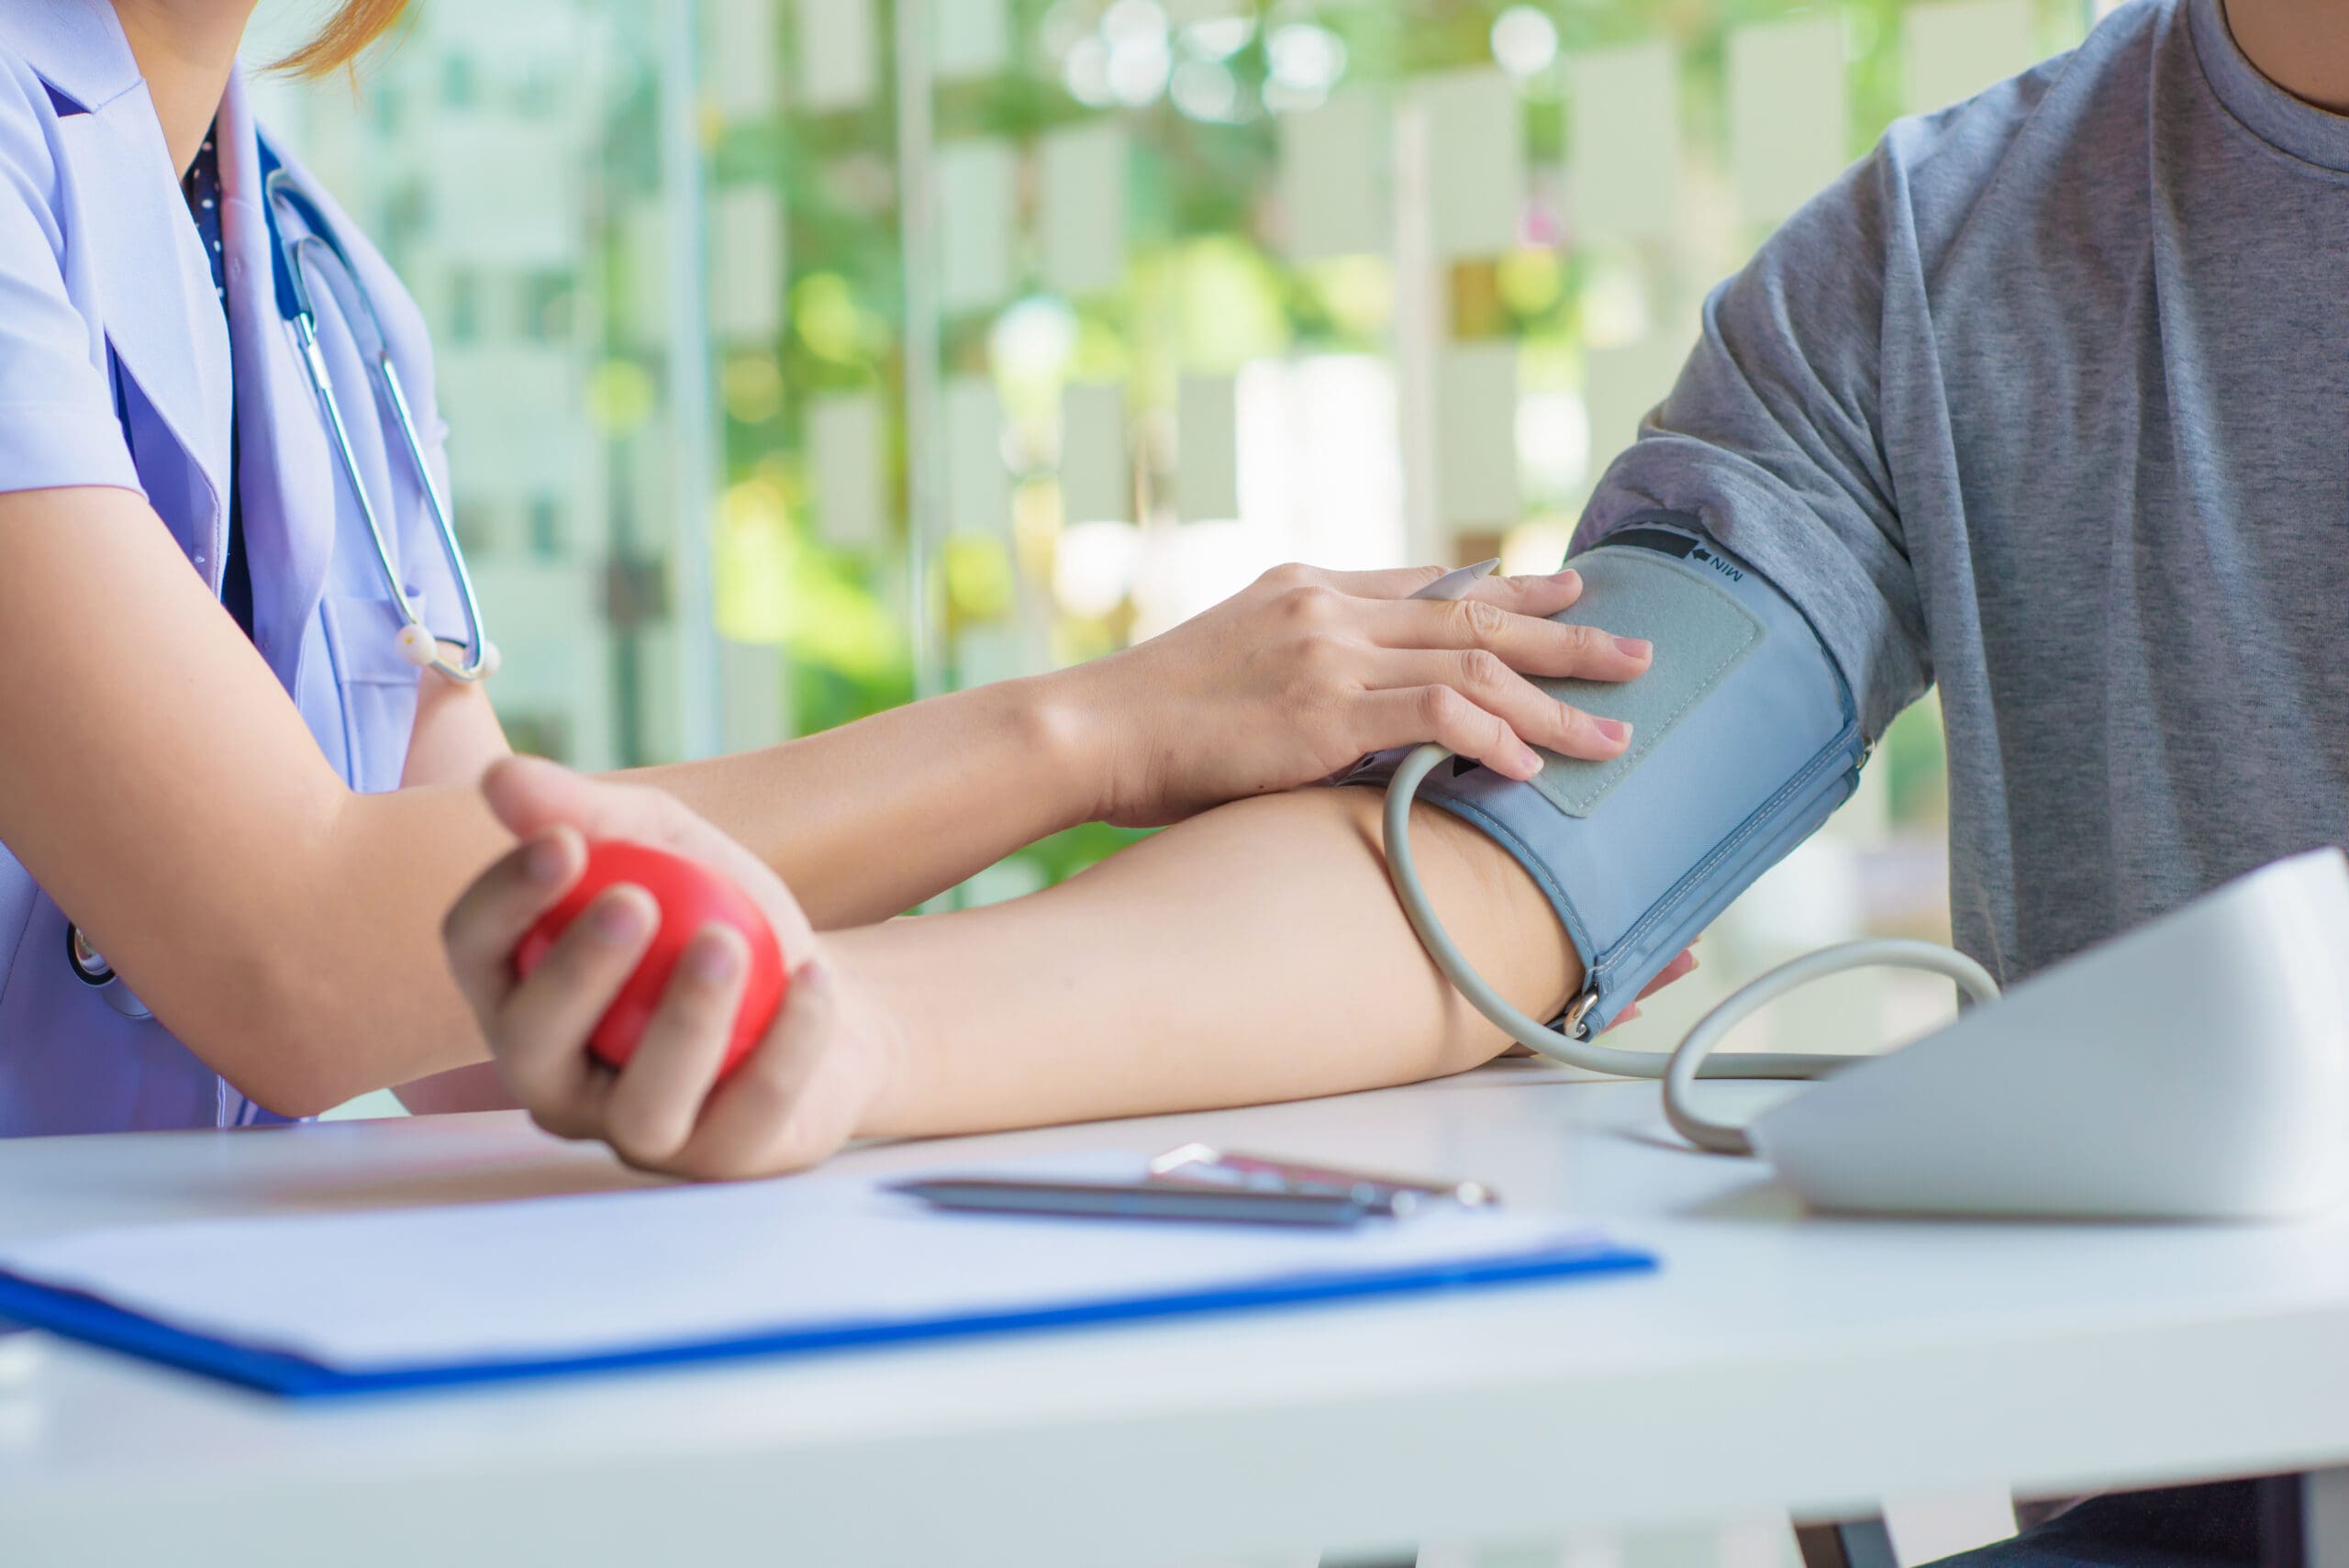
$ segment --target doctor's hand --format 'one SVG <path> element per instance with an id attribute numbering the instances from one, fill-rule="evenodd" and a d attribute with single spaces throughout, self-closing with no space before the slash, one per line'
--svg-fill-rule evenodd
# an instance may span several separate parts
<path id="1" fill-rule="evenodd" d="M 1127 826 L 1161 826 L 1225 801 L 1309 784 L 1388 747 L 1435 740 L 1513 779 L 1530 778 L 1541 765 L 1531 745 L 1592 761 L 1614 757 L 1629 744 L 1629 728 L 1550 698 L 1526 677 L 1628 681 L 1650 667 L 1649 644 L 1545 618 L 1574 605 L 1583 591 L 1578 573 L 1486 579 L 1461 601 L 1412 600 L 1408 596 L 1442 574 L 1434 567 L 1348 573 L 1291 564 L 1270 571 L 1246 590 L 1150 641 L 1052 675 L 1099 753 L 1099 818 Z"/>
<path id="2" fill-rule="evenodd" d="M 540 1128 L 566 1139 L 600 1139 L 637 1168 L 707 1180 L 774 1174 L 817 1163 L 850 1139 L 890 1078 L 888 1032 L 854 1024 L 858 1014 L 793 895 L 764 862 L 662 790 L 585 778 L 544 760 L 515 758 L 493 765 L 481 784 L 492 810 L 521 842 L 473 883 L 449 914 L 442 931 L 451 967 L 486 1036 L 502 1079 Z M 616 1070 L 590 1053 L 587 1039 L 653 937 L 659 911 L 647 889 L 624 884 L 606 890 L 567 929 L 527 978 L 517 978 L 513 956 L 523 936 L 584 872 L 588 839 L 623 839 L 671 850 L 731 880 L 768 919 L 793 974 L 783 1006 L 764 1038 L 722 1084 L 717 1078 L 748 969 L 749 947 L 733 929 L 713 924 L 696 935 L 626 1067 Z"/>

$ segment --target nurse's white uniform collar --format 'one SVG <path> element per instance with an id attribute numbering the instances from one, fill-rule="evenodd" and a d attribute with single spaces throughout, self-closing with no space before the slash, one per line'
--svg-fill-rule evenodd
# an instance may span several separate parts
<path id="1" fill-rule="evenodd" d="M 50 86 L 82 108 L 94 113 L 143 83 L 140 72 L 110 0 L 32 0 L 0 7 L 0 40 L 18 54 Z"/>

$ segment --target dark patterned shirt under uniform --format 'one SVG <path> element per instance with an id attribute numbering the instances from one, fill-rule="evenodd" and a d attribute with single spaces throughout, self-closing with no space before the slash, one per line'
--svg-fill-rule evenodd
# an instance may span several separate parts
<path id="1" fill-rule="evenodd" d="M 220 207 L 221 193 L 216 128 L 207 133 L 195 160 L 184 179 L 182 188 L 198 232 L 224 316 L 228 309 Z M 250 638 L 253 628 L 253 597 L 251 577 L 243 532 L 236 472 L 239 462 L 235 417 L 232 411 L 231 470 L 228 495 L 229 526 L 227 557 L 223 563 L 222 602 Z"/>

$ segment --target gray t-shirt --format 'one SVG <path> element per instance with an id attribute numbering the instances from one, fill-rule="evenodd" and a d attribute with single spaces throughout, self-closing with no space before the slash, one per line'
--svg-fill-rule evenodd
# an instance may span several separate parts
<path id="1" fill-rule="evenodd" d="M 2271 859 L 2349 838 L 2349 127 L 2263 79 L 2231 39 L 2219 0 L 2132 0 L 2076 49 L 1956 107 L 1895 124 L 1876 150 L 1793 217 L 1705 306 L 1702 339 L 1672 393 L 1606 474 L 1582 523 L 1584 542 L 1647 507 L 1689 511 L 1803 607 L 1850 678 L 1870 737 L 1937 681 L 1950 752 L 1953 917 L 1958 943 L 2004 978 L 2019 977 Z"/>

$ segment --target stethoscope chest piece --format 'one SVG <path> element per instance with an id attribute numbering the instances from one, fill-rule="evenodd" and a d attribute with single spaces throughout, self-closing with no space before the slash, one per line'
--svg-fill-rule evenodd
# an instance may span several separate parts
<path id="1" fill-rule="evenodd" d="M 77 981 L 97 991 L 110 1007 L 128 1018 L 143 1020 L 152 1018 L 151 1010 L 123 983 L 101 951 L 95 947 L 77 925 L 68 924 L 66 931 L 69 964 Z"/>

